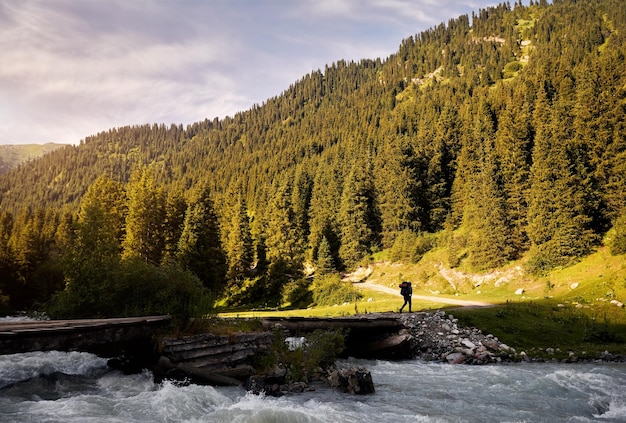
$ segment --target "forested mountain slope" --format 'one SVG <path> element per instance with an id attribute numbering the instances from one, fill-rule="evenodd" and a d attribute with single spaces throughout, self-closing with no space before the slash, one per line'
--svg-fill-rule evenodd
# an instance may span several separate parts
<path id="1" fill-rule="evenodd" d="M 263 291 L 274 296 L 309 262 L 336 270 L 355 265 L 374 250 L 391 247 L 396 243 L 423 244 L 423 234 L 441 232 L 438 243 L 448 246 L 450 266 L 464 261 L 477 269 L 495 268 L 530 251 L 532 265 L 539 270 L 567 264 L 589 253 L 609 228 L 625 220 L 626 208 L 626 68 L 625 64 L 626 4 L 621 0 L 555 0 L 550 5 L 545 0 L 503 5 L 456 18 L 402 41 L 397 54 L 356 63 L 340 61 L 307 75 L 276 97 L 230 118 L 207 120 L 186 127 L 150 125 L 109 129 L 0 176 L 0 204 L 4 212 L 6 257 L 16 256 L 18 227 L 32 223 L 42 205 L 40 228 L 51 218 L 58 230 L 63 219 L 80 222 L 79 206 L 88 188 L 104 175 L 129 199 L 118 208 L 124 223 L 116 234 L 122 256 L 134 253 L 156 266 L 168 257 L 178 257 L 198 190 L 215 219 L 214 230 L 220 244 L 211 246 L 220 264 L 214 262 L 213 288 L 250 276 L 248 270 L 266 263 L 274 283 Z M 133 196 L 143 195 L 153 189 L 158 230 L 152 230 L 151 253 L 133 243 Z M 57 229 L 38 238 L 59 249 Z M 186 256 L 187 269 L 200 268 L 197 257 Z"/>

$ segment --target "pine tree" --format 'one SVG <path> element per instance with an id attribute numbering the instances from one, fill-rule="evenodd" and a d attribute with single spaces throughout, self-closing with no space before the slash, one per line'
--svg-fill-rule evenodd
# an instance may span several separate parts
<path id="1" fill-rule="evenodd" d="M 318 250 L 315 273 L 316 277 L 325 275 L 336 272 L 336 268 L 329 243 L 325 236 L 323 237 Z"/>
<path id="2" fill-rule="evenodd" d="M 376 187 L 378 206 L 382 223 L 382 235 L 383 247 L 390 247 L 398 235 L 405 230 L 416 232 L 420 231 L 423 225 L 420 219 L 422 212 L 419 202 L 424 196 L 422 183 L 421 170 L 412 147 L 406 138 L 402 138 L 398 143 L 389 143 L 384 146 L 384 150 L 377 156 L 375 173 L 376 177 Z"/>
<path id="3" fill-rule="evenodd" d="M 355 162 L 345 181 L 341 199 L 341 204 L 338 217 L 338 222 L 340 226 L 340 234 L 341 246 L 339 250 L 340 257 L 344 265 L 349 268 L 354 266 L 360 261 L 371 253 L 371 248 L 378 244 L 379 229 L 380 225 L 378 216 L 374 207 L 375 201 L 374 188 L 369 160 Z"/>
<path id="4" fill-rule="evenodd" d="M 324 163 L 318 167 L 314 180 L 311 200 L 311 204 L 309 212 L 310 216 L 310 232 L 308 242 L 311 253 L 311 257 L 312 261 L 316 261 L 319 253 L 318 249 L 321 244 L 321 240 L 325 237 L 328 241 L 331 252 L 336 264 L 338 261 L 338 252 L 340 244 L 337 217 L 340 201 L 340 187 L 341 179 L 334 167 L 331 163 Z"/>
<path id="5" fill-rule="evenodd" d="M 286 268 L 288 273 L 298 274 L 302 271 L 304 258 L 305 244 L 302 232 L 293 209 L 292 200 L 292 179 L 288 176 L 284 176 L 282 180 L 277 182 L 274 187 L 274 193 L 268 205 L 266 231 L 267 257 L 270 263 L 276 263 L 281 262 Z"/>
<path id="6" fill-rule="evenodd" d="M 465 203 L 464 218 L 464 225 L 469 232 L 468 241 L 468 246 L 471 252 L 471 260 L 473 265 L 482 268 L 496 267 L 502 265 L 509 259 L 510 249 L 508 244 L 509 230 L 505 207 L 505 203 L 501 185 L 502 176 L 496 154 L 493 116 L 489 107 L 485 102 L 481 102 L 478 107 L 473 133 L 474 141 L 477 150 L 478 168 L 476 173 L 471 176 L 469 194 Z"/>
<path id="7" fill-rule="evenodd" d="M 590 218 L 585 213 L 584 197 L 576 170 L 576 165 L 571 154 L 572 126 L 571 107 L 572 90 L 565 80 L 555 104 L 549 109 L 545 94 L 540 93 L 535 111 L 537 126 L 531 168 L 531 186 L 529 191 L 528 232 L 534 250 L 532 262 L 536 270 L 541 271 L 557 266 L 565 265 L 587 253 L 595 241 L 595 236 L 589 229 Z"/>
<path id="8" fill-rule="evenodd" d="M 123 258 L 139 258 L 150 264 L 157 265 L 161 263 L 165 247 L 165 233 L 164 226 L 166 218 L 166 196 L 163 188 L 157 188 L 153 168 L 141 168 L 134 170 L 126 188 L 128 200 L 128 213 L 126 217 L 126 234 L 123 243 Z"/>
<path id="9" fill-rule="evenodd" d="M 185 217 L 187 209 L 187 203 L 180 193 L 170 191 L 167 200 L 165 210 L 166 219 L 164 223 L 164 248 L 162 262 L 167 263 L 175 261 L 178 250 L 179 241 L 184 227 Z"/>
<path id="10" fill-rule="evenodd" d="M 239 193 L 235 202 L 232 206 L 230 213 L 230 221 L 227 225 L 225 248 L 228 261 L 228 271 L 227 276 L 229 280 L 241 280 L 249 275 L 254 262 L 254 248 L 247 208 L 243 195 Z"/>
<path id="11" fill-rule="evenodd" d="M 221 242 L 220 230 L 209 189 L 205 186 L 201 188 L 197 198 L 191 201 L 186 212 L 183 230 L 179 242 L 177 258 L 181 265 L 192 272 L 203 282 L 204 286 L 210 289 L 214 292 L 218 292 L 225 286 L 227 266 L 225 254 Z"/>

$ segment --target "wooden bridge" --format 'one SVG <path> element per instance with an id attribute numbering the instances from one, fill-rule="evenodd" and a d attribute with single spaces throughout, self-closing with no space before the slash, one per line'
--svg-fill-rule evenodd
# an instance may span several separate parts
<path id="1" fill-rule="evenodd" d="M 63 351 L 76 351 L 91 352 L 104 357 L 113 357 L 126 353 L 141 353 L 154 347 L 153 337 L 157 329 L 171 321 L 169 316 L 140 317 L 105 319 L 12 321 L 0 322 L 0 354 L 25 353 L 23 352 L 56 350 Z"/>

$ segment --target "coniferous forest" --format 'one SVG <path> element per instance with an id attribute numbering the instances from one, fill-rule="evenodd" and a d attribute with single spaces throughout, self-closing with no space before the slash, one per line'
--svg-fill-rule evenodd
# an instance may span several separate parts
<path id="1" fill-rule="evenodd" d="M 48 154 L 0 176 L 0 303 L 6 311 L 46 307 L 53 316 L 93 317 L 167 312 L 184 316 L 218 300 L 229 306 L 310 304 L 308 271 L 315 270 L 314 283 L 321 289 L 341 283 L 337 272 L 353 268 L 381 249 L 407 252 L 398 259 L 414 260 L 434 245 L 448 248 L 448 266 L 466 265 L 477 271 L 493 269 L 525 255 L 530 273 L 575 263 L 598 246 L 609 229 L 615 231 L 610 250 L 617 255 L 626 253 L 626 3 L 622 0 L 531 0 L 529 5 L 506 3 L 457 18 L 402 40 L 396 53 L 388 57 L 352 62 L 339 61 L 302 77 L 279 95 L 229 118 L 207 120 L 187 126 L 143 125 L 110 129 Z"/>

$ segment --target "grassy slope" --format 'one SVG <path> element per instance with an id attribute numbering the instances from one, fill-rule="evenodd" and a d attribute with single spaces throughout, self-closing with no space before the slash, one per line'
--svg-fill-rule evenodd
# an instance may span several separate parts
<path id="1" fill-rule="evenodd" d="M 34 159 L 54 150 L 65 146 L 65 144 L 47 143 L 45 144 L 34 144 L 12 145 L 0 145 L 0 173 L 6 172 L 29 160 Z"/>
<path id="2" fill-rule="evenodd" d="M 414 301 L 413 310 L 426 310 L 447 309 L 464 324 L 481 328 L 484 332 L 493 334 L 509 345 L 532 356 L 545 356 L 547 347 L 555 349 L 557 358 L 566 358 L 571 350 L 578 357 L 597 357 L 605 350 L 615 354 L 626 355 L 626 310 L 610 303 L 612 299 L 626 302 L 626 261 L 624 256 L 611 256 L 606 248 L 602 248 L 574 266 L 557 270 L 544 277 L 532 277 L 523 271 L 523 261 L 512 263 L 505 268 L 481 274 L 447 268 L 444 264 L 445 251 L 440 249 L 431 251 L 417 264 L 407 265 L 387 262 L 383 252 L 375 256 L 369 270 L 356 278 L 396 289 L 400 280 L 407 279 L 413 281 L 415 295 L 427 295 L 488 302 L 497 306 L 490 308 L 476 308 L 464 309 L 439 303 Z M 231 316 L 260 317 L 269 315 L 290 316 L 336 316 L 363 313 L 397 311 L 402 304 L 401 296 L 363 289 L 363 299 L 355 304 L 311 308 L 306 310 L 258 311 L 227 314 Z M 515 294 L 521 288 L 524 294 Z"/>

